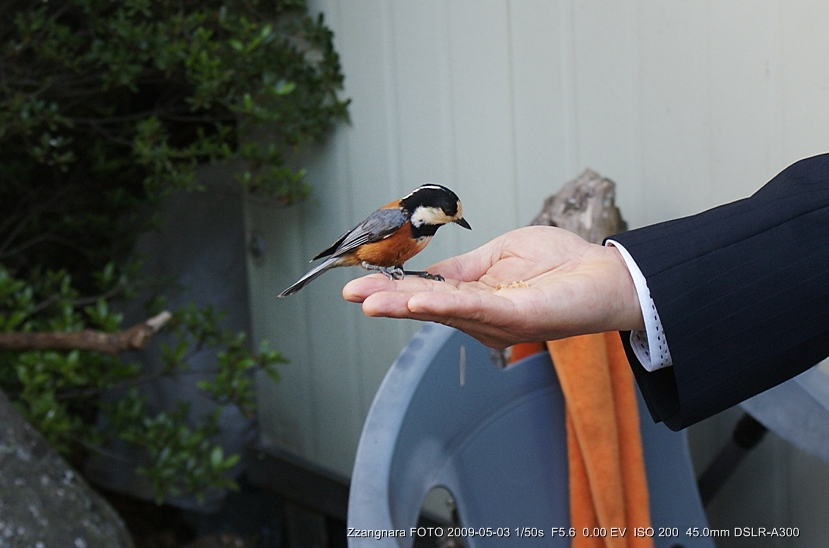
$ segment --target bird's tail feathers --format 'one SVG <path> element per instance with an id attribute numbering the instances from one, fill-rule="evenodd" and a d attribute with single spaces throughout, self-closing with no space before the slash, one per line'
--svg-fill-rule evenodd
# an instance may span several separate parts
<path id="1" fill-rule="evenodd" d="M 281 298 L 295 293 L 302 289 L 304 286 L 312 281 L 329 269 L 340 266 L 341 257 L 331 257 L 310 270 L 306 273 L 298 280 L 279 294 L 278 297 Z"/>

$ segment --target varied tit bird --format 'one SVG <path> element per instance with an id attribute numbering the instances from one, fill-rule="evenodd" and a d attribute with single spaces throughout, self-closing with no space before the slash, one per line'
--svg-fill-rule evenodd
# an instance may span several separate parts
<path id="1" fill-rule="evenodd" d="M 437 184 L 429 183 L 420 186 L 407 196 L 383 206 L 355 227 L 344 234 L 328 248 L 312 259 L 329 258 L 309 271 L 296 282 L 278 295 L 282 297 L 295 293 L 326 271 L 335 267 L 359 265 L 368 270 L 384 272 L 390 279 L 402 279 L 406 274 L 443 281 L 441 276 L 422 271 L 403 271 L 403 263 L 425 248 L 440 226 L 449 223 L 455 223 L 467 229 L 472 229 L 462 215 L 462 205 L 457 195 L 449 189 Z"/>

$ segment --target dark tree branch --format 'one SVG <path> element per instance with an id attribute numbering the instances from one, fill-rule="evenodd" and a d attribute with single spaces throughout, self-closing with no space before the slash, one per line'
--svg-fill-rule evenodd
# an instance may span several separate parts
<path id="1" fill-rule="evenodd" d="M 171 313 L 164 311 L 159 314 L 126 330 L 115 333 L 108 333 L 87 329 L 81 331 L 65 332 L 35 332 L 31 333 L 9 332 L 0 333 L 0 349 L 19 351 L 44 350 L 89 350 L 114 355 L 130 350 L 142 349 L 149 341 L 171 318 Z"/>

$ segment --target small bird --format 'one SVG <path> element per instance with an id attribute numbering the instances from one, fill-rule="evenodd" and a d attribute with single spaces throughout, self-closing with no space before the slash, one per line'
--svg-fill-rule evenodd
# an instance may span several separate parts
<path id="1" fill-rule="evenodd" d="M 406 196 L 381 207 L 311 260 L 329 257 L 305 274 L 296 282 L 279 294 L 281 298 L 297 292 L 330 268 L 361 265 L 365 269 L 384 273 L 391 279 L 401 279 L 408 274 L 443 281 L 441 276 L 422 271 L 403 271 L 403 263 L 425 248 L 440 226 L 451 222 L 471 230 L 469 223 L 463 218 L 461 201 L 455 193 L 446 187 L 432 183 L 422 185 Z"/>

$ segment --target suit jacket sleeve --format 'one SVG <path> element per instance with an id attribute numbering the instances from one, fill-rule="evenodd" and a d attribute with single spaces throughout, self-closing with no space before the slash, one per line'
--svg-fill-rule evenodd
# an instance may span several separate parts
<path id="1" fill-rule="evenodd" d="M 627 333 L 622 336 L 637 381 L 654 419 L 676 430 L 695 423 L 793 377 L 829 355 L 829 154 L 803 160 L 790 166 L 751 197 L 692 216 L 612 236 L 629 251 L 645 277 L 660 317 L 674 366 L 652 372 L 644 371 L 629 348 Z"/>

